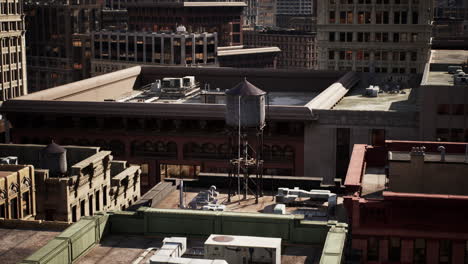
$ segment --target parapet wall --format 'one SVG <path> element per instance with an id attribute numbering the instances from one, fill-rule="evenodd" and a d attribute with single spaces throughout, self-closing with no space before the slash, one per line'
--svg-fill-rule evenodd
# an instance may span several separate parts
<path id="1" fill-rule="evenodd" d="M 72 263 L 81 256 L 85 254 L 107 234 L 120 234 L 154 236 L 174 236 L 207 237 L 212 234 L 223 234 L 257 236 L 277 237 L 282 238 L 283 242 L 324 246 L 322 259 L 338 259 L 332 263 L 338 263 L 341 259 L 347 231 L 347 225 L 333 221 L 326 222 L 304 221 L 302 216 L 292 215 L 283 215 L 203 211 L 166 209 L 142 208 L 135 212 L 116 212 L 105 214 L 99 214 L 92 217 L 85 217 L 67 229 L 43 247 L 21 262 L 23 264 L 29 263 L 40 264 L 55 264 Z"/>

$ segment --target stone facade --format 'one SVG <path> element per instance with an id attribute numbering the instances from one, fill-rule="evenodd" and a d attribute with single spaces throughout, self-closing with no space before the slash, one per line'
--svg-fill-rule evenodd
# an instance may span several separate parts
<path id="1" fill-rule="evenodd" d="M 27 219 L 36 215 L 36 196 L 34 167 L 30 165 L 0 165 L 0 219 Z"/>
<path id="2" fill-rule="evenodd" d="M 428 61 L 430 52 L 431 26 L 433 15 L 433 1 L 405 0 L 407 1 L 393 0 L 330 0 L 328 1 L 318 1 L 317 29 L 318 61 L 319 69 L 380 73 L 384 79 L 392 78 L 403 79 L 412 74 L 421 74 L 424 70 L 424 65 Z"/>
<path id="3" fill-rule="evenodd" d="M 24 25 L 23 2 L 22 0 L 4 1 L 0 1 L 0 92 L 0 101 L 2 101 L 27 94 L 26 61 L 25 32 Z"/>
<path id="4" fill-rule="evenodd" d="M 128 32 L 112 31 L 100 31 L 92 33 L 92 39 L 93 47 L 92 51 L 93 57 L 91 61 L 93 76 L 138 65 L 145 64 L 176 65 L 184 66 L 201 65 L 217 65 L 217 60 L 216 52 L 218 42 L 217 33 L 203 33 L 199 34 L 184 32 L 179 32 L 170 34 L 164 33 Z"/>
<path id="5" fill-rule="evenodd" d="M 35 165 L 35 171 L 34 178 L 36 194 L 36 219 L 52 221 L 77 222 L 82 216 L 89 216 L 99 211 L 118 210 L 124 210 L 140 198 L 140 171 L 139 166 L 128 166 L 125 161 L 114 161 L 110 151 L 102 151 L 96 147 L 88 147 L 66 146 L 68 170 L 64 176 L 59 177 L 50 175 L 48 169 L 41 167 L 41 151 L 46 147 L 42 145 L 31 145 L 9 144 L 0 146 L 0 156 L 17 156 L 19 163 Z"/>

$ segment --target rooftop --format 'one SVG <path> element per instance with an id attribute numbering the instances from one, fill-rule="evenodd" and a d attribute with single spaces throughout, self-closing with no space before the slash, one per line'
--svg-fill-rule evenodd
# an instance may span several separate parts
<path id="1" fill-rule="evenodd" d="M 445 157 L 445 161 L 441 161 L 441 154 L 439 153 L 428 153 L 426 152 L 424 156 L 424 160 L 425 162 L 454 163 L 467 163 L 468 161 L 467 157 L 463 154 L 446 154 Z M 389 160 L 392 161 L 410 161 L 411 159 L 411 155 L 409 152 L 405 151 L 389 151 Z"/>
<path id="2" fill-rule="evenodd" d="M 451 86 L 455 85 L 454 84 L 453 75 L 448 73 L 448 66 L 460 66 L 468 62 L 468 50 L 431 50 L 431 58 L 428 66 L 425 71 L 425 75 L 423 78 L 423 85 Z M 465 67 L 465 73 L 467 70 Z"/>
<path id="3" fill-rule="evenodd" d="M 396 87 L 394 92 L 383 92 L 378 94 L 377 97 L 370 97 L 365 95 L 365 87 L 355 87 L 343 97 L 333 109 L 336 110 L 356 110 L 379 111 L 391 111 L 414 112 L 418 111 L 417 102 L 417 97 L 416 95 L 417 89 L 408 88 L 396 90 Z M 385 86 L 381 86 L 381 88 L 385 89 Z M 390 91 L 391 87 L 386 89 Z"/>
<path id="4" fill-rule="evenodd" d="M 103 240 L 90 251 L 76 262 L 76 264 L 105 263 L 114 263 L 116 259 L 121 263 L 126 263 L 145 264 L 162 244 L 163 237 L 126 235 L 108 235 L 103 238 Z M 322 247 L 317 245 L 308 246 L 294 245 L 284 245 L 282 249 L 281 263 L 288 264 L 308 263 L 312 264 L 319 263 L 322 253 Z M 207 237 L 201 238 L 189 238 L 187 241 L 187 252 L 181 257 L 188 258 L 204 258 L 204 243 Z M 141 255 L 142 257 L 139 262 L 134 263 Z M 145 255 L 143 254 L 149 252 Z"/>
<path id="5" fill-rule="evenodd" d="M 186 119 L 196 118 L 224 119 L 225 108 L 222 96 L 224 91 L 232 88 L 245 78 L 254 85 L 268 93 L 269 113 L 268 118 L 279 120 L 312 120 L 316 118 L 312 113 L 311 109 L 330 109 L 334 102 L 340 99 L 340 95 L 346 93 L 348 88 L 354 86 L 360 78 L 354 73 L 346 73 L 333 71 L 289 70 L 196 67 L 175 67 L 138 66 L 30 94 L 2 103 L 2 112 L 30 112 L 31 107 L 40 113 L 60 110 L 62 114 L 95 114 L 129 116 L 149 116 L 169 118 L 182 117 Z M 156 92 L 142 91 L 143 86 L 148 91 L 154 81 L 169 77 L 180 78 L 186 76 L 195 76 L 196 83 L 201 91 L 207 90 L 214 96 L 219 90 L 221 97 L 213 101 L 203 101 L 197 93 L 189 93 L 185 98 L 178 97 L 174 99 L 160 99 Z M 331 89 L 339 90 L 339 94 L 334 91 L 323 92 Z M 320 100 L 314 100 L 321 95 Z"/>
<path id="6" fill-rule="evenodd" d="M 463 63 L 467 61 L 468 59 L 468 50 L 432 50 L 431 53 L 431 59 L 430 63 L 437 64 L 454 64 L 458 65 Z"/>
<path id="7" fill-rule="evenodd" d="M 61 232 L 56 230 L 28 229 L 14 228 L 16 229 L 0 228 L 0 252 L 1 262 L 4 264 L 15 264 L 19 262 L 46 244 Z"/>

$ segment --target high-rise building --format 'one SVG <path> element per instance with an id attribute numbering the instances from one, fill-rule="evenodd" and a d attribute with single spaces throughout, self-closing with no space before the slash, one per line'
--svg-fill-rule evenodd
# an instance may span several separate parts
<path id="1" fill-rule="evenodd" d="M 294 15 L 310 15 L 314 13 L 314 7 L 316 4 L 317 0 L 276 0 L 276 6 L 277 14 Z"/>
<path id="2" fill-rule="evenodd" d="M 0 100 L 3 101 L 14 97 L 21 96 L 27 93 L 26 63 L 25 46 L 25 37 L 23 8 L 23 4 L 22 0 L 16 0 L 12 1 L 0 1 L 0 91 Z"/>
<path id="3" fill-rule="evenodd" d="M 429 57 L 433 12 L 433 1 L 411 0 L 331 0 L 327 1 L 318 1 L 318 12 L 317 37 L 319 58 L 318 63 L 319 69 L 342 70 L 363 72 L 384 73 L 384 78 L 392 78 L 396 76 L 403 79 L 410 74 L 421 74 Z"/>
<path id="4" fill-rule="evenodd" d="M 29 0 L 25 2 L 27 36 L 28 83 L 30 91 L 37 91 L 83 79 L 90 77 L 91 37 L 90 33 L 100 27 L 100 11 L 103 4 L 103 0 L 71 1 L 67 1 Z"/>

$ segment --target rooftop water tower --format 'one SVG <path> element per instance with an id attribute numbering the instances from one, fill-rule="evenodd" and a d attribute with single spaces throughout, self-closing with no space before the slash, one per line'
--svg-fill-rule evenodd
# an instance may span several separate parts
<path id="1" fill-rule="evenodd" d="M 50 177 L 59 177 L 63 176 L 67 172 L 67 168 L 66 149 L 61 146 L 57 144 L 52 140 L 50 144 L 45 147 L 41 152 L 42 155 L 41 160 L 41 165 L 43 169 L 48 169 Z"/>
<path id="2" fill-rule="evenodd" d="M 233 157 L 230 161 L 228 202 L 230 202 L 234 192 L 234 188 L 237 184 L 237 194 L 243 193 L 243 198 L 246 199 L 249 193 L 254 194 L 258 203 L 258 197 L 263 195 L 262 179 L 263 175 L 263 130 L 265 126 L 265 114 L 266 110 L 265 101 L 266 92 L 258 88 L 245 79 L 234 87 L 226 91 L 226 114 L 225 119 L 230 131 L 230 138 L 229 142 Z M 249 174 L 255 174 L 254 178 Z"/>

